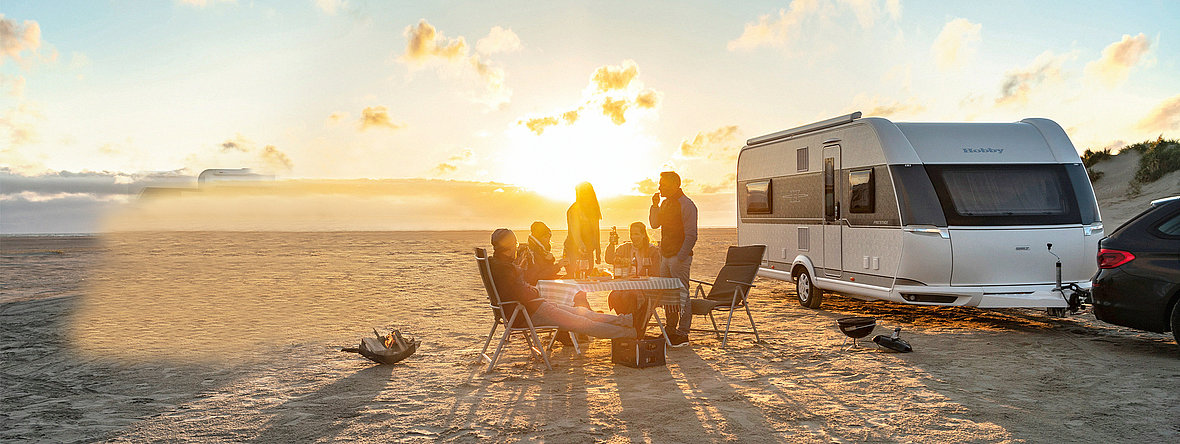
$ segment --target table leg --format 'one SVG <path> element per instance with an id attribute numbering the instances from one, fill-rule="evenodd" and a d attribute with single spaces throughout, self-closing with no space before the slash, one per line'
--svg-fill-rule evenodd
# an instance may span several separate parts
<path id="1" fill-rule="evenodd" d="M 663 323 L 657 311 L 656 311 L 658 303 L 658 298 L 645 298 L 647 308 L 647 312 L 649 315 L 654 317 L 662 335 L 665 339 L 666 345 L 671 346 L 670 340 Z M 645 319 L 643 324 L 644 332 L 646 332 L 647 320 Z"/>

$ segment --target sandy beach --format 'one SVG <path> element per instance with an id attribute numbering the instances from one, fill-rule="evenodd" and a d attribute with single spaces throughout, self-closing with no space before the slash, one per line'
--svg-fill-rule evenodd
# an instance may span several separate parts
<path id="1" fill-rule="evenodd" d="M 1167 335 L 1130 330 L 1098 322 L 1089 313 L 1054 319 L 1038 311 L 908 307 L 828 295 L 821 311 L 798 306 L 790 283 L 759 279 L 751 300 L 763 342 L 737 335 L 726 349 L 707 333 L 694 334 L 691 348 L 669 350 L 667 366 L 640 370 L 610 364 L 610 341 L 595 340 L 582 357 L 558 346 L 549 372 L 516 339 L 494 373 L 484 373 L 476 358 L 492 321 L 470 251 L 488 241 L 484 232 L 192 233 L 129 233 L 99 237 L 7 237 L 2 244 L 0 319 L 3 391 L 1 440 L 8 441 L 440 441 L 691 442 L 1171 442 L 1180 438 L 1180 351 Z M 851 314 L 878 317 L 882 334 L 899 325 L 916 352 L 896 355 L 867 347 L 845 352 L 834 319 Z M 337 349 L 354 345 L 373 328 L 401 328 L 424 341 L 418 353 L 401 364 L 383 367 Z M 693 277 L 711 280 L 736 236 L 732 229 L 703 230 L 693 269 Z"/>

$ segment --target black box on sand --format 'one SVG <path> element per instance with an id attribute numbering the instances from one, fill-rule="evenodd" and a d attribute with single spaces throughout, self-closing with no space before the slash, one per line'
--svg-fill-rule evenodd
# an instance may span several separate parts
<path id="1" fill-rule="evenodd" d="M 646 337 L 642 339 L 626 338 L 612 340 L 612 359 L 614 363 L 636 368 L 644 368 L 665 365 L 665 339 L 658 337 Z"/>

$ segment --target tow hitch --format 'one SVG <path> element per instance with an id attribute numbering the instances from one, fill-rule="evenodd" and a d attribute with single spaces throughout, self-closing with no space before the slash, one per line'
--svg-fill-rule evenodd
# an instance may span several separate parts
<path id="1" fill-rule="evenodd" d="M 1062 280 L 1062 264 L 1059 256 L 1051 251 L 1053 244 L 1048 242 L 1046 245 L 1049 253 L 1056 257 L 1055 272 L 1055 286 L 1052 290 L 1059 292 L 1065 300 L 1067 304 L 1067 308 L 1050 308 L 1046 310 L 1050 315 L 1057 316 L 1064 316 L 1067 309 L 1070 314 L 1077 313 L 1086 304 L 1093 304 L 1091 291 L 1083 288 L 1074 283 L 1063 285 Z M 1066 293 L 1067 289 L 1069 292 L 1068 296 Z"/>

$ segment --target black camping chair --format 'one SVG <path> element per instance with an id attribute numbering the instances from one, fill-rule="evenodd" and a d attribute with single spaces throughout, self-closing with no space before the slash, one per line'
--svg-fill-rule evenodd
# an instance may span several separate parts
<path id="1" fill-rule="evenodd" d="M 692 315 L 707 315 L 714 326 L 712 330 L 693 329 L 693 331 L 712 331 L 720 337 L 723 331 L 722 346 L 726 347 L 729 333 L 751 333 L 755 335 L 756 342 L 760 340 L 749 306 L 748 296 L 751 288 L 755 287 L 752 283 L 762 262 L 766 245 L 752 245 L 750 246 L 731 246 L 728 250 L 725 264 L 712 284 L 699 280 L 689 279 L 698 284 L 694 296 L 691 300 Z M 750 322 L 752 331 L 731 330 L 733 311 L 744 309 Z M 724 330 L 720 330 L 713 314 L 714 311 L 729 311 Z M 704 291 L 704 286 L 710 286 L 709 291 Z"/>
<path id="2" fill-rule="evenodd" d="M 529 314 L 523 305 L 514 301 L 502 301 L 495 286 L 486 249 L 476 247 L 475 256 L 482 280 L 489 299 L 489 304 L 494 316 L 494 322 L 480 355 L 481 361 L 488 362 L 487 372 L 491 372 L 499 358 L 503 348 L 513 333 L 523 333 L 530 348 L 531 356 L 540 355 L 548 369 L 552 368 L 549 360 L 547 351 L 552 349 L 559 328 L 555 325 L 534 325 Z M 499 325 L 504 325 L 505 330 L 497 346 L 495 353 L 489 357 L 486 353 Z M 537 335 L 538 330 L 550 332 L 552 336 L 549 340 L 548 348 L 543 347 Z M 570 335 L 574 343 L 575 352 L 580 352 L 574 335 Z"/>

